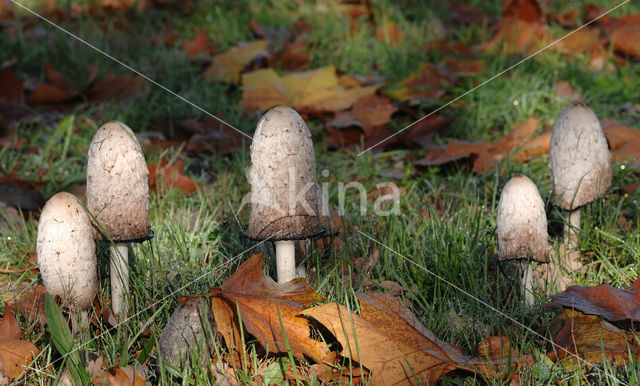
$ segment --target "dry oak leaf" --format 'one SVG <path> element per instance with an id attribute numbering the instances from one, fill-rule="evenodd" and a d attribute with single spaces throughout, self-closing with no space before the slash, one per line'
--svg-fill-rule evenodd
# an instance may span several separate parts
<path id="1" fill-rule="evenodd" d="M 240 78 L 240 74 L 245 67 L 255 59 L 261 56 L 265 57 L 269 55 L 267 48 L 271 43 L 267 40 L 260 40 L 253 42 L 233 47 L 227 51 L 213 56 L 213 61 L 209 68 L 205 71 L 204 76 L 213 78 L 217 80 L 226 82 L 237 83 Z"/>
<path id="2" fill-rule="evenodd" d="M 363 311 L 361 316 L 351 312 L 345 307 L 336 303 L 331 303 L 304 310 L 303 314 L 318 320 L 334 335 L 343 347 L 341 355 L 356 361 L 371 371 L 374 383 L 390 385 L 416 382 L 414 376 L 426 384 L 434 384 L 446 373 L 455 369 L 462 368 L 474 371 L 460 362 L 467 359 L 457 348 L 440 341 L 420 325 L 415 324 L 416 320 L 412 314 L 409 320 L 404 319 L 393 304 L 389 305 L 382 296 L 358 294 Z"/>
<path id="3" fill-rule="evenodd" d="M 47 323 L 46 314 L 44 308 L 44 299 L 46 292 L 44 285 L 38 285 L 28 289 L 15 301 L 11 301 L 6 304 L 5 310 L 10 310 L 15 312 L 26 318 L 31 323 L 41 323 L 44 327 Z"/>
<path id="4" fill-rule="evenodd" d="M 609 364 L 613 362 L 614 366 L 620 366 L 629 363 L 629 354 L 635 357 L 636 361 L 640 359 L 640 349 L 637 342 L 638 337 L 629 332 L 622 330 L 594 315 L 588 315 L 572 309 L 566 309 L 550 323 L 549 329 L 553 337 L 554 348 L 547 356 L 554 361 L 558 360 L 575 365 L 582 364 L 583 360 L 593 364 L 602 364 L 605 359 Z"/>
<path id="5" fill-rule="evenodd" d="M 235 273 L 220 287 L 221 295 L 239 309 L 241 320 L 248 332 L 258 339 L 265 349 L 272 352 L 288 352 L 283 333 L 285 331 L 288 344 L 293 355 L 300 357 L 305 355 L 318 362 L 329 352 L 327 344 L 311 339 L 309 324 L 307 320 L 299 315 L 305 308 L 323 299 L 308 285 L 306 279 L 295 279 L 287 283 L 279 284 L 274 281 L 263 273 L 262 267 L 265 257 L 263 253 L 253 255 L 237 269 Z"/>
<path id="6" fill-rule="evenodd" d="M 184 175 L 184 161 L 180 160 L 176 161 L 173 165 L 169 166 L 167 161 L 162 160 L 158 166 L 153 163 L 148 163 L 149 177 L 149 185 L 151 188 L 159 186 L 164 186 L 168 188 L 176 188 L 185 194 L 189 194 L 194 193 L 201 184 L 200 182 L 194 181 L 191 177 Z"/>
<path id="7" fill-rule="evenodd" d="M 32 343 L 27 341 L 11 339 L 0 338 L 0 366 L 5 372 L 8 377 L 13 380 L 25 371 L 27 365 L 31 362 L 33 358 L 39 354 L 39 349 Z"/>
<path id="8" fill-rule="evenodd" d="M 7 339 L 19 340 L 22 336 L 22 332 L 13 313 L 7 309 L 0 323 L 0 338 Z"/>
<path id="9" fill-rule="evenodd" d="M 283 76 L 278 75 L 272 68 L 259 70 L 242 75 L 243 94 L 241 103 L 243 108 L 248 111 L 265 110 L 278 105 L 286 105 L 298 111 L 327 112 L 335 112 L 348 109 L 359 99 L 364 96 L 374 94 L 381 85 L 374 85 L 363 87 L 343 88 L 339 83 L 335 67 L 327 66 L 310 71 L 293 73 Z"/>
<path id="10" fill-rule="evenodd" d="M 546 307 L 561 306 L 579 310 L 587 314 L 599 315 L 610 321 L 618 321 L 623 320 L 640 321 L 640 277 L 627 289 L 620 289 L 614 288 L 606 284 L 601 284 L 593 287 L 581 286 L 574 286 L 570 287 L 562 293 L 552 296 L 552 301 L 544 305 Z"/>
<path id="11" fill-rule="evenodd" d="M 112 99 L 120 101 L 127 101 L 133 99 L 142 95 L 145 89 L 142 77 L 134 74 L 123 74 L 119 75 L 111 74 L 107 74 L 102 80 L 94 84 L 88 94 L 91 101 L 102 101 Z"/>

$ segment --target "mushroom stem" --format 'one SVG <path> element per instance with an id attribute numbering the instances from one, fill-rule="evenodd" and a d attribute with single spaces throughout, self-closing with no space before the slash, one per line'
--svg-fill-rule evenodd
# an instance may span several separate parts
<path id="1" fill-rule="evenodd" d="M 565 223 L 564 228 L 565 242 L 568 247 L 566 250 L 575 250 L 578 248 L 577 233 L 580 229 L 580 209 L 576 209 L 569 212 L 567 220 Z"/>
<path id="2" fill-rule="evenodd" d="M 116 244 L 115 246 L 111 245 L 110 248 L 110 267 L 111 283 L 112 305 L 113 312 L 120 317 L 120 321 L 126 318 L 128 313 L 126 297 L 129 291 L 128 249 L 128 244 Z"/>
<path id="3" fill-rule="evenodd" d="M 285 283 L 291 281 L 296 277 L 295 258 L 295 245 L 293 240 L 275 241 L 277 277 L 278 283 Z"/>
<path id="4" fill-rule="evenodd" d="M 535 298 L 533 292 L 533 268 L 531 262 L 524 263 L 524 268 L 521 264 L 520 270 L 522 271 L 522 290 L 524 299 L 527 306 L 535 305 Z"/>
<path id="5" fill-rule="evenodd" d="M 75 311 L 71 313 L 72 329 L 73 335 L 77 335 L 76 336 L 82 332 L 88 332 L 90 324 L 89 311 L 85 309 L 83 310 Z"/>

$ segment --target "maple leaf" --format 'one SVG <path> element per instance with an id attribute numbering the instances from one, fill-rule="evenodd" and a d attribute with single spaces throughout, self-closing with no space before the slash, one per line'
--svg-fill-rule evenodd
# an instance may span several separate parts
<path id="1" fill-rule="evenodd" d="M 542 10 L 537 0 L 507 0 L 503 2 L 503 11 L 502 18 L 495 27 L 496 32 L 493 38 L 484 44 L 482 48 L 488 51 L 500 51 L 511 53 L 525 52 L 531 48 L 536 39 L 540 39 L 543 37 L 542 18 Z"/>
<path id="2" fill-rule="evenodd" d="M 611 321 L 629 320 L 634 321 L 640 321 L 640 277 L 627 289 L 620 289 L 614 288 L 606 284 L 601 284 L 593 287 L 581 286 L 574 286 L 570 287 L 563 292 L 559 294 L 552 296 L 552 301 L 544 305 L 546 307 L 561 306 L 579 310 L 587 314 L 599 315 Z"/>
<path id="3" fill-rule="evenodd" d="M 265 110 L 278 105 L 286 105 L 298 111 L 335 112 L 348 109 L 359 99 L 364 96 L 374 94 L 380 85 L 346 88 L 340 86 L 335 67 L 328 66 L 309 71 L 293 73 L 282 77 L 273 69 L 263 69 L 242 75 L 243 96 L 241 104 L 246 111 Z"/>
<path id="4" fill-rule="evenodd" d="M 333 127 L 345 127 L 353 125 L 358 126 L 365 130 L 377 126 L 385 125 L 391 121 L 391 115 L 399 109 L 395 105 L 391 104 L 388 98 L 374 94 L 370 94 L 358 99 L 350 110 L 338 112 L 333 120 L 329 121 L 327 125 Z"/>
<path id="5" fill-rule="evenodd" d="M 271 43 L 267 40 L 260 40 L 245 45 L 234 47 L 223 53 L 215 55 L 212 63 L 209 68 L 205 71 L 205 77 L 210 77 L 221 81 L 238 83 L 241 71 L 251 62 L 260 56 L 268 56 L 267 48 Z"/>
<path id="6" fill-rule="evenodd" d="M 307 356 L 318 362 L 329 352 L 327 344 L 311 339 L 309 325 L 307 320 L 299 315 L 303 309 L 323 299 L 308 285 L 306 279 L 296 279 L 290 282 L 281 284 L 277 283 L 263 273 L 262 268 L 265 256 L 262 252 L 252 256 L 236 270 L 234 274 L 220 287 L 218 295 L 232 303 L 232 309 L 238 308 L 240 315 L 241 321 L 248 332 L 258 339 L 265 349 L 272 352 L 287 352 L 289 347 L 293 355 L 300 357 Z M 233 334 L 228 332 L 225 335 L 225 340 Z M 229 338 L 231 342 L 239 338 Z"/>

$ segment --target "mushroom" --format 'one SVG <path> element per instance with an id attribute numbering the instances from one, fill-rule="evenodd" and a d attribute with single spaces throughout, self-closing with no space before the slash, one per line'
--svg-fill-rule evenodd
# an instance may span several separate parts
<path id="1" fill-rule="evenodd" d="M 63 305 L 80 316 L 80 324 L 84 327 L 88 326 L 88 314 L 86 310 L 92 303 L 97 291 L 97 261 L 95 251 L 93 228 L 91 218 L 85 209 L 74 195 L 66 192 L 59 192 L 49 199 L 44 207 L 40 216 L 37 231 L 37 256 L 39 269 L 47 292 L 62 299 Z"/>
<path id="2" fill-rule="evenodd" d="M 124 318 L 128 315 L 125 298 L 129 291 L 128 242 L 140 242 L 153 237 L 149 217 L 149 200 L 148 171 L 143 152 L 132 130 L 123 123 L 116 121 L 109 121 L 99 128 L 93 138 L 89 149 L 87 171 L 87 205 L 90 212 L 94 215 L 103 238 L 112 242 L 110 246 L 110 266 L 112 301 L 112 307 L 114 312 Z"/>
<path id="3" fill-rule="evenodd" d="M 591 109 L 581 102 L 574 102 L 564 109 L 557 118 L 552 129 L 549 157 L 549 165 L 553 182 L 553 198 L 562 209 L 570 211 L 568 219 L 565 221 L 564 236 L 569 249 L 577 249 L 576 231 L 580 230 L 580 207 L 600 197 L 610 185 L 612 180 L 611 157 L 606 138 L 596 116 Z"/>
<path id="4" fill-rule="evenodd" d="M 516 174 L 504 186 L 498 205 L 497 220 L 497 234 L 498 256 L 499 261 L 512 260 L 525 260 L 526 265 L 523 269 L 522 284 L 526 305 L 534 305 L 533 287 L 533 269 L 529 261 L 546 262 L 548 246 L 547 221 L 544 204 L 535 184 L 526 175 Z"/>
<path id="5" fill-rule="evenodd" d="M 248 177 L 251 188 L 251 213 L 247 236 L 256 240 L 275 240 L 277 277 L 279 283 L 288 282 L 296 277 L 294 240 L 308 239 L 323 234 L 326 230 L 320 211 L 322 198 L 316 179 L 315 156 L 310 131 L 301 116 L 293 109 L 283 106 L 277 106 L 268 111 L 258 122 L 251 149 L 251 165 L 248 172 Z"/>

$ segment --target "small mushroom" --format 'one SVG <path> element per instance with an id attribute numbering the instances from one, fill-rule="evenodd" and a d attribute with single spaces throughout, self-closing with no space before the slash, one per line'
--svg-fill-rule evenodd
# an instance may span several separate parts
<path id="1" fill-rule="evenodd" d="M 612 180 L 611 157 L 606 139 L 598 119 L 591 109 L 581 102 L 574 102 L 562 111 L 557 118 L 552 129 L 549 157 L 549 165 L 553 182 L 553 198 L 562 209 L 570 211 L 568 219 L 565 223 L 564 235 L 566 242 L 571 249 L 577 249 L 577 242 L 576 231 L 580 231 L 580 207 L 600 197 L 610 185 Z"/>
<path id="2" fill-rule="evenodd" d="M 37 231 L 37 256 L 39 269 L 47 292 L 62 299 L 63 305 L 69 308 L 73 313 L 79 313 L 83 327 L 88 327 L 88 315 L 86 309 L 90 307 L 97 292 L 97 263 L 92 222 L 91 218 L 75 196 L 66 192 L 59 192 L 49 199 L 44 207 L 40 216 Z"/>
<path id="3" fill-rule="evenodd" d="M 153 237 L 150 226 L 149 213 L 149 200 L 148 171 L 143 152 L 132 130 L 121 122 L 111 121 L 99 128 L 93 138 L 89 149 L 87 171 L 87 205 L 89 210 L 96 218 L 100 232 L 105 240 L 113 241 L 110 247 L 110 267 L 112 298 L 112 308 L 117 315 L 126 318 L 127 310 L 125 299 L 129 291 L 128 242 L 140 242 Z"/>
<path id="4" fill-rule="evenodd" d="M 251 166 L 248 173 L 249 184 L 251 185 L 251 215 L 247 236 L 256 240 L 275 240 L 277 277 L 279 283 L 288 282 L 296 277 L 294 240 L 313 238 L 326 232 L 323 219 L 320 215 L 322 197 L 316 178 L 315 156 L 310 132 L 305 122 L 296 111 L 284 106 L 277 106 L 268 111 L 258 122 L 251 149 Z"/>
<path id="5" fill-rule="evenodd" d="M 499 201 L 497 216 L 497 235 L 498 255 L 499 261 L 510 260 L 525 260 L 522 275 L 522 290 L 524 291 L 525 303 L 529 305 L 534 304 L 533 287 L 533 271 L 530 261 L 546 262 L 548 245 L 547 220 L 544 204 L 536 186 L 529 178 L 521 174 L 513 176 L 505 185 Z"/>

